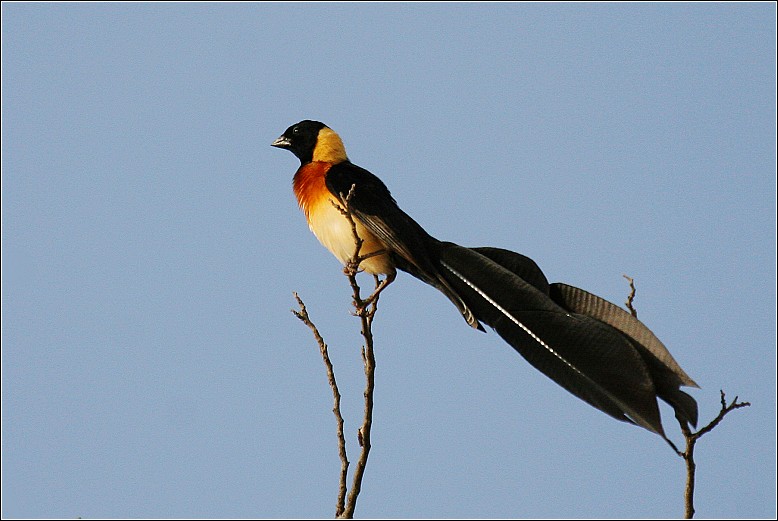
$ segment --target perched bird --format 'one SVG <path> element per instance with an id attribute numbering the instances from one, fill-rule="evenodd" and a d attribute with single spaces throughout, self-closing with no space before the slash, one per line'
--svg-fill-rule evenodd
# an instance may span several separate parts
<path id="1" fill-rule="evenodd" d="M 483 330 L 482 323 L 490 326 L 531 364 L 571 393 L 600 410 L 619 420 L 638 425 L 660 435 L 674 447 L 664 433 L 657 402 L 657 396 L 672 406 L 679 421 L 696 426 L 698 414 L 696 400 L 681 390 L 680 386 L 699 387 L 682 369 L 659 339 L 640 321 L 622 308 L 583 290 L 563 283 L 549 283 L 535 262 L 526 256 L 504 249 L 488 247 L 468 248 L 434 238 L 400 208 L 383 182 L 371 172 L 352 163 L 338 134 L 321 122 L 306 120 L 289 127 L 272 145 L 292 152 L 302 163 L 293 178 L 294 193 L 312 231 L 322 244 L 345 265 L 355 252 L 355 241 L 350 223 L 338 207 L 345 208 L 347 194 L 351 193 L 348 206 L 363 244 L 360 254 L 368 256 L 359 267 L 367 273 L 387 275 L 383 285 L 393 281 L 397 269 L 407 272 L 441 291 L 456 307 L 470 326 Z"/>

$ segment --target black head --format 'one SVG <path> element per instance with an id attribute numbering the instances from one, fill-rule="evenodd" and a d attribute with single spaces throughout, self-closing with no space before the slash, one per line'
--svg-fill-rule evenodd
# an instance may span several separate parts
<path id="1" fill-rule="evenodd" d="M 270 145 L 272 146 L 289 150 L 300 159 L 302 165 L 312 161 L 315 148 L 320 130 L 328 127 L 319 121 L 305 120 L 291 126 L 277 139 Z"/>

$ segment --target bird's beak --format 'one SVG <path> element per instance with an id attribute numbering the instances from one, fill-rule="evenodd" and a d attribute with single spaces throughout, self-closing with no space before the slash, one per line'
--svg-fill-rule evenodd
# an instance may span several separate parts
<path id="1" fill-rule="evenodd" d="M 281 136 L 271 143 L 271 146 L 281 148 L 290 148 L 288 147 L 292 144 L 291 143 L 288 138 L 284 137 L 286 136 Z"/>

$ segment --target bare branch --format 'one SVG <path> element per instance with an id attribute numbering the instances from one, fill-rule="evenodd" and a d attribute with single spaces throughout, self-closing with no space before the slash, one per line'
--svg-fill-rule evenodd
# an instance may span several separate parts
<path id="1" fill-rule="evenodd" d="M 687 480 L 684 494 L 685 506 L 685 518 L 689 519 L 693 518 L 695 511 L 693 503 L 694 497 L 696 470 L 696 464 L 694 460 L 694 450 L 697 440 L 717 426 L 730 411 L 752 405 L 748 402 L 738 402 L 737 395 L 732 402 L 728 405 L 725 398 L 725 393 L 721 389 L 721 408 L 717 416 L 707 425 L 696 432 L 692 432 L 686 423 L 679 421 L 684 436 L 686 441 L 686 447 L 685 451 L 678 454 L 686 461 L 687 475 Z"/>
<path id="2" fill-rule="evenodd" d="M 359 458 L 356 463 L 350 493 L 347 488 L 347 475 L 349 464 L 345 447 L 344 424 L 340 409 L 340 396 L 334 374 L 333 367 L 328 355 L 326 344 L 308 315 L 305 305 L 298 295 L 294 294 L 300 309 L 291 311 L 311 329 L 318 344 L 323 358 L 334 399 L 333 411 L 337 420 L 338 445 L 341 462 L 340 485 L 335 517 L 349 519 L 353 518 L 356 502 L 361 490 L 362 482 L 371 446 L 371 437 L 374 389 L 375 385 L 375 359 L 373 345 L 372 325 L 380 294 L 395 278 L 394 272 L 382 280 L 374 274 L 375 288 L 372 294 L 366 298 L 361 298 L 361 289 L 356 279 L 362 262 L 374 256 L 385 254 L 384 250 L 375 251 L 362 255 L 361 251 L 364 241 L 359 235 L 350 204 L 355 188 L 353 184 L 347 195 L 340 194 L 340 199 L 343 205 L 332 203 L 350 223 L 356 249 L 344 268 L 344 273 L 348 278 L 352 291 L 353 305 L 355 309 L 354 315 L 360 319 L 362 336 L 365 342 L 361 350 L 366 382 L 364 393 L 364 415 L 362 425 L 358 430 L 357 436 L 361 449 Z"/>
<path id="3" fill-rule="evenodd" d="M 684 493 L 685 511 L 685 519 L 693 518 L 695 510 L 693 505 L 696 473 L 696 464 L 694 460 L 694 450 L 697 440 L 717 426 L 729 412 L 739 408 L 751 406 L 750 402 L 738 402 L 738 396 L 727 406 L 725 394 L 721 389 L 721 409 L 716 417 L 707 425 L 696 432 L 692 432 L 686 422 L 678 420 L 686 442 L 686 451 L 680 452 L 671 441 L 667 440 L 679 456 L 685 460 L 687 471 L 687 479 Z M 637 318 L 637 310 L 632 306 L 636 292 L 633 278 L 623 275 L 630 283 L 630 293 L 626 302 L 627 307 L 635 318 Z"/>
<path id="4" fill-rule="evenodd" d="M 383 282 L 374 274 L 375 289 L 371 295 L 365 299 L 361 299 L 361 290 L 356 278 L 361 262 L 370 256 L 377 254 L 376 252 L 363 256 L 360 252 L 364 241 L 359 237 L 350 204 L 356 186 L 352 185 L 348 195 L 342 198 L 345 204 L 345 208 L 339 208 L 350 223 L 355 242 L 354 254 L 345 267 L 344 272 L 349 280 L 352 290 L 353 303 L 356 315 L 361 321 L 361 333 L 365 341 L 364 345 L 361 351 L 366 380 L 364 395 L 365 404 L 363 422 L 357 433 L 361 449 L 359 458 L 356 463 L 351 490 L 342 517 L 352 519 L 361 486 L 371 446 L 372 415 L 373 411 L 375 380 L 375 360 L 373 344 L 372 323 L 377 307 L 380 292 L 392 282 L 395 276 L 388 276 Z"/>
<path id="5" fill-rule="evenodd" d="M 328 350 L 327 345 L 309 316 L 305 304 L 295 291 L 294 296 L 297 301 L 299 306 L 299 310 L 292 310 L 294 315 L 310 328 L 320 348 L 321 353 L 326 369 L 329 384 L 332 390 L 334 402 L 333 410 L 337 423 L 338 450 L 341 463 L 341 467 L 339 483 L 339 490 L 336 508 L 336 517 L 340 517 L 345 509 L 345 502 L 347 490 L 347 475 L 349 464 L 346 451 L 344 429 L 344 421 L 341 412 L 340 401 L 341 397 L 334 374 L 334 369 L 328 354 Z"/>
<path id="6" fill-rule="evenodd" d="M 625 304 L 631 313 L 633 317 L 637 318 L 637 311 L 633 306 L 633 302 L 635 297 L 636 291 L 634 283 L 634 279 L 626 275 L 623 275 L 624 278 L 628 280 L 630 287 L 630 293 Z"/>
<path id="7" fill-rule="evenodd" d="M 371 446 L 371 439 L 374 387 L 375 389 L 375 360 L 373 346 L 373 340 L 371 328 L 372 318 L 376 309 L 377 297 L 369 309 L 364 307 L 359 308 L 358 315 L 362 324 L 362 334 L 365 340 L 365 344 L 361 351 L 366 380 L 366 386 L 364 392 L 365 401 L 363 422 L 357 433 L 361 449 L 359 458 L 356 463 L 351 490 L 347 502 L 343 517 L 352 518 L 358 496 L 361 491 L 361 486 Z M 358 287 L 354 292 L 358 292 Z"/>

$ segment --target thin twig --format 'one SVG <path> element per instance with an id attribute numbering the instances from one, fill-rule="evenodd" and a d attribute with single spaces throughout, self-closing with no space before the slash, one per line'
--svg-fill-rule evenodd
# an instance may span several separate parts
<path id="1" fill-rule="evenodd" d="M 340 517 L 345 509 L 345 502 L 347 491 L 347 475 L 349 464 L 346 450 L 344 430 L 344 420 L 341 413 L 340 401 L 341 397 L 334 374 L 334 369 L 328 354 L 328 350 L 327 345 L 309 316 L 305 304 L 295 291 L 294 296 L 297 301 L 299 306 L 299 310 L 292 310 L 295 316 L 308 326 L 311 330 L 320 348 L 321 353 L 326 369 L 328 381 L 333 393 L 334 405 L 332 409 L 337 421 L 337 427 L 338 449 L 341 462 L 341 467 L 339 483 L 339 490 L 336 508 L 336 517 Z"/>
<path id="2" fill-rule="evenodd" d="M 737 396 L 728 406 L 725 399 L 725 393 L 721 389 L 721 409 L 716 417 L 707 425 L 696 432 L 692 432 L 687 423 L 678 419 L 679 424 L 686 441 L 685 452 L 678 451 L 672 442 L 668 441 L 675 451 L 686 462 L 687 478 L 684 492 L 685 514 L 686 519 L 693 518 L 695 511 L 693 504 L 694 497 L 696 470 L 696 464 L 694 460 L 694 450 L 697 440 L 717 426 L 729 412 L 739 408 L 751 406 L 750 402 L 738 402 Z M 630 293 L 626 302 L 627 307 L 635 318 L 637 318 L 637 310 L 632 306 L 636 292 L 633 278 L 623 275 L 630 283 Z"/>
<path id="3" fill-rule="evenodd" d="M 394 279 L 394 274 L 388 274 L 384 281 L 374 275 L 375 289 L 371 295 L 363 299 L 357 277 L 362 262 L 372 257 L 385 254 L 383 250 L 375 251 L 362 255 L 361 251 L 364 241 L 359 235 L 350 204 L 355 188 L 353 184 L 347 195 L 339 194 L 342 204 L 332 203 L 349 221 L 355 243 L 355 251 L 344 268 L 344 273 L 347 277 L 351 286 L 355 314 L 361 321 L 361 333 L 366 342 L 361 350 L 366 380 L 364 395 L 365 405 L 363 422 L 357 433 L 358 440 L 361 449 L 359 458 L 356 463 L 350 493 L 347 488 L 347 474 L 349 466 L 345 444 L 344 423 L 340 408 L 340 396 L 334 374 L 333 367 L 328 355 L 326 344 L 308 315 L 304 304 L 296 293 L 294 295 L 300 307 L 299 311 L 293 310 L 294 314 L 311 329 L 318 344 L 326 367 L 328 380 L 332 389 L 335 404 L 333 409 L 338 425 L 338 443 L 341 467 L 336 517 L 349 519 L 353 518 L 356 502 L 361 490 L 362 482 L 371 446 L 371 436 L 375 381 L 375 359 L 373 345 L 372 325 L 380 294 Z"/>
<path id="4" fill-rule="evenodd" d="M 373 411 L 375 380 L 375 361 L 371 325 L 377 302 L 377 297 L 371 305 L 369 310 L 366 306 L 358 313 L 362 326 L 362 334 L 365 340 L 365 344 L 361 351 L 366 380 L 366 386 L 364 392 L 365 405 L 363 422 L 357 433 L 361 449 L 359 458 L 356 463 L 351 490 L 349 494 L 343 517 L 348 519 L 352 518 L 358 496 L 361 491 L 361 486 L 371 445 L 372 415 Z M 356 302 L 360 302 L 357 295 Z"/>
<path id="5" fill-rule="evenodd" d="M 693 518 L 695 511 L 693 503 L 694 497 L 696 469 L 696 464 L 694 460 L 694 450 L 697 440 L 717 426 L 729 412 L 739 408 L 751 406 L 750 402 L 738 402 L 737 395 L 731 403 L 727 405 L 724 391 L 721 389 L 721 408 L 717 416 L 707 425 L 696 432 L 691 432 L 687 424 L 679 420 L 683 434 L 686 440 L 686 447 L 685 451 L 679 454 L 686 462 L 687 474 L 687 480 L 684 494 L 685 506 L 685 518 L 689 519 Z"/>
<path id="6" fill-rule="evenodd" d="M 338 207 L 350 223 L 355 242 L 355 248 L 354 253 L 344 269 L 352 289 L 353 304 L 361 324 L 361 333 L 365 341 L 364 345 L 361 351 L 364 367 L 366 382 L 364 393 L 365 404 L 363 422 L 357 433 L 361 449 L 359 458 L 356 463 L 351 490 L 349 494 L 345 509 L 341 517 L 349 519 L 353 517 L 357 499 L 361 491 L 362 482 L 371 446 L 372 417 L 374 400 L 375 376 L 375 360 L 373 344 L 372 323 L 377 308 L 378 300 L 381 292 L 395 278 L 389 276 L 383 281 L 374 276 L 376 286 L 374 292 L 365 299 L 361 299 L 361 290 L 356 278 L 362 261 L 379 253 L 374 251 L 366 255 L 361 255 L 363 240 L 358 234 L 356 224 L 353 218 L 350 202 L 356 188 L 353 184 L 347 195 L 342 199 L 346 208 Z"/>
<path id="7" fill-rule="evenodd" d="M 630 287 L 630 293 L 627 298 L 626 305 L 628 309 L 631 313 L 633 317 L 637 318 L 637 311 L 633 306 L 633 302 L 635 297 L 636 291 L 634 283 L 634 279 L 626 275 L 623 275 L 624 278 L 628 280 Z"/>

